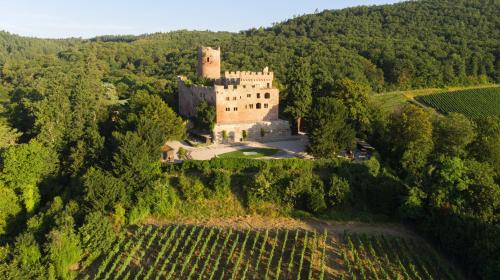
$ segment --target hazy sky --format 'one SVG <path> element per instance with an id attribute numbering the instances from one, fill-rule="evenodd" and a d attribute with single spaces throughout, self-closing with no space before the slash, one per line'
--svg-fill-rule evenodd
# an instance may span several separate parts
<path id="1" fill-rule="evenodd" d="M 238 31 L 261 26 L 268 27 L 274 22 L 279 22 L 293 16 L 325 9 L 338 9 L 351 6 L 380 4 L 400 2 L 396 0 L 269 0 L 224 1 L 220 0 L 205 1 L 183 0 L 174 1 L 146 0 L 138 1 L 122 0 L 0 0 L 0 29 L 22 35 L 49 38 L 78 37 L 89 38 L 97 35 L 112 34 L 138 34 L 169 31 L 183 29 L 193 30 Z"/>

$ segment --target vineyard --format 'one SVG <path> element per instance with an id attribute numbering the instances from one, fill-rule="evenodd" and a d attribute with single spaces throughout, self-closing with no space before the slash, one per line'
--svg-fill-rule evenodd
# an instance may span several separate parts
<path id="1" fill-rule="evenodd" d="M 263 230 L 238 230 L 176 225 L 160 227 L 150 225 L 137 227 L 116 240 L 106 252 L 82 269 L 78 279 L 254 279 L 462 279 L 460 275 L 427 245 L 413 240 L 379 235 L 362 235 L 346 233 L 340 236 L 330 235 L 326 232 L 281 229 Z"/>
<path id="2" fill-rule="evenodd" d="M 477 118 L 487 116 L 500 116 L 500 87 L 490 88 L 473 89 L 427 95 L 420 96 L 416 97 L 416 100 L 443 113 L 455 112 L 460 113 L 472 118 Z"/>

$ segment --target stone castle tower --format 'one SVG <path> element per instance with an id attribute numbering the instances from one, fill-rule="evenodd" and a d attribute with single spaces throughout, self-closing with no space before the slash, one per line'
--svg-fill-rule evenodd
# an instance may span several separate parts
<path id="1" fill-rule="evenodd" d="M 213 141 L 217 143 L 228 142 L 240 142 L 248 140 L 265 141 L 285 138 L 290 136 L 290 127 L 287 121 L 279 119 L 279 89 L 273 85 L 274 74 L 267 66 L 260 72 L 245 71 L 225 72 L 221 74 L 221 48 L 202 47 L 198 49 L 198 65 L 197 76 L 215 80 L 211 86 L 200 84 L 186 83 L 187 77 L 179 76 L 179 114 L 188 117 L 194 117 L 197 112 L 197 106 L 204 101 L 214 107 L 216 115 L 215 120 L 215 125 L 211 132 Z"/>
<path id="2" fill-rule="evenodd" d="M 216 49 L 209 47 L 200 47 L 198 50 L 198 69 L 197 67 L 198 76 L 207 78 L 212 79 L 220 79 L 221 75 L 221 64 L 220 51 L 220 47 Z"/>

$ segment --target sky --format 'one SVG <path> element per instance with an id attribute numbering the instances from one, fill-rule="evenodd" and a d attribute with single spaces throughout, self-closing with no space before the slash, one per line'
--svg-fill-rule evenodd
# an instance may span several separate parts
<path id="1" fill-rule="evenodd" d="M 275 22 L 280 22 L 296 15 L 312 13 L 316 10 L 335 9 L 363 5 L 375 5 L 401 2 L 397 0 L 254 0 L 237 1 L 207 0 L 203 1 L 185 0 L 172 1 L 168 0 L 120 0 L 0 0 L 0 29 L 15 34 L 26 36 L 45 38 L 60 38 L 75 37 L 90 38 L 98 35 L 125 34 L 131 34 L 135 35 L 158 32 L 165 32 L 182 29 L 193 30 L 229 31 L 235 32 L 252 28 L 269 27 Z"/>

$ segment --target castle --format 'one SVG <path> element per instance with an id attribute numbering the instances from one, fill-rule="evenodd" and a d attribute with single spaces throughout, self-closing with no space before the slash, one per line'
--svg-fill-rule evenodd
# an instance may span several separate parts
<path id="1" fill-rule="evenodd" d="M 203 101 L 215 107 L 216 117 L 214 130 L 212 132 L 213 141 L 217 143 L 226 142 L 240 142 L 246 140 L 264 141 L 286 137 L 290 135 L 290 127 L 288 122 L 278 118 L 279 90 L 273 86 L 274 74 L 265 67 L 262 72 L 250 72 L 244 71 L 226 72 L 221 77 L 221 69 L 220 48 L 200 47 L 198 51 L 198 62 L 197 73 L 199 77 L 213 80 L 213 86 L 191 85 L 185 77 L 179 77 L 179 111 L 182 116 L 191 117 L 195 115 L 198 104 Z"/>

